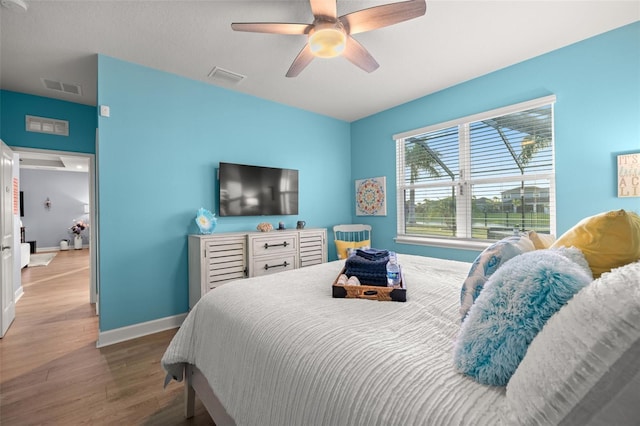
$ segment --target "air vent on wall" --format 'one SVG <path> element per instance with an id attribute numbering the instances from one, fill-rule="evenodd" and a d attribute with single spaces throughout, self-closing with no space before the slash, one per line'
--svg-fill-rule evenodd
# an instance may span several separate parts
<path id="1" fill-rule="evenodd" d="M 229 84 L 238 84 L 247 77 L 246 76 L 223 69 L 219 67 L 214 67 L 208 75 L 213 81 Z"/>
<path id="2" fill-rule="evenodd" d="M 33 116 L 26 115 L 26 131 L 52 134 L 56 135 L 67 136 L 69 135 L 69 125 L 68 121 Z"/>
<path id="3" fill-rule="evenodd" d="M 41 80 L 45 88 L 50 89 L 48 90 L 53 90 L 70 94 L 78 95 L 82 95 L 82 90 L 81 86 L 77 84 L 67 83 L 49 79 L 43 78 Z"/>

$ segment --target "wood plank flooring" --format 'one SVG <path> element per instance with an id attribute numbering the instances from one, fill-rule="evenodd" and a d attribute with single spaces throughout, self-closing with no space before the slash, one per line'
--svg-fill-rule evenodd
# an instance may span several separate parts
<path id="1" fill-rule="evenodd" d="M 201 403 L 197 400 L 195 417 L 188 420 L 183 418 L 184 404 L 182 383 L 173 382 L 163 390 L 164 372 L 160 364 L 161 358 L 176 330 L 172 330 L 98 349 L 95 347 L 98 330 L 98 318 L 95 314 L 95 305 L 89 304 L 89 250 L 60 251 L 47 267 L 26 267 L 22 271 L 23 296 L 16 305 L 16 319 L 0 343 L 0 424 L 5 425 L 214 425 Z"/>

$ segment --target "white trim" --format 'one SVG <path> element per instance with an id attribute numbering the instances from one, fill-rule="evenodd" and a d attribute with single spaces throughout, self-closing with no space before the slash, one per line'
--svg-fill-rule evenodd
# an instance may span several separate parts
<path id="1" fill-rule="evenodd" d="M 23 288 L 21 285 L 15 292 L 14 299 L 14 303 L 17 303 L 19 300 L 24 294 Z"/>
<path id="2" fill-rule="evenodd" d="M 145 322 L 123 327 L 98 333 L 98 339 L 95 347 L 99 348 L 145 336 L 167 330 L 180 327 L 188 313 L 181 314 Z"/>
<path id="3" fill-rule="evenodd" d="M 420 237 L 403 235 L 399 235 L 393 240 L 399 244 L 405 244 L 427 246 L 446 248 L 450 248 L 466 250 L 482 251 L 490 245 L 495 243 L 495 241 L 474 240 L 455 238 L 448 239 L 444 238 Z"/>
<path id="4" fill-rule="evenodd" d="M 55 246 L 53 247 L 36 247 L 36 253 L 47 252 L 56 251 L 60 251 L 60 246 Z"/>
<path id="5" fill-rule="evenodd" d="M 544 97 L 516 104 L 491 110 L 468 116 L 459 118 L 453 120 L 399 133 L 392 136 L 394 140 L 402 139 L 416 135 L 436 130 L 444 129 L 462 124 L 468 122 L 473 122 L 521 111 L 555 103 L 556 99 L 555 94 Z"/>
<path id="6" fill-rule="evenodd" d="M 99 232 L 97 201 L 98 199 L 97 176 L 97 164 L 96 162 L 98 150 L 98 130 L 96 127 L 96 139 L 95 154 L 88 153 L 31 148 L 16 147 L 13 151 L 19 154 L 24 152 L 61 155 L 67 157 L 79 157 L 88 159 L 89 191 L 89 222 L 93 225 L 89 227 L 90 269 L 90 275 L 89 286 L 90 294 L 89 303 L 96 303 L 96 315 L 99 315 L 99 307 L 97 303 L 97 293 L 99 286 L 99 279 L 98 270 L 99 264 L 98 260 L 99 256 L 98 252 Z M 55 247 L 37 248 L 36 252 L 47 250 L 48 251 L 59 250 L 59 246 Z M 84 244 L 82 248 L 88 248 Z"/>
<path id="7" fill-rule="evenodd" d="M 89 177 L 90 181 L 89 204 L 89 217 L 90 222 L 93 226 L 89 226 L 89 247 L 91 255 L 90 264 L 91 269 L 90 290 L 90 303 L 95 304 L 96 310 L 96 316 L 99 316 L 100 308 L 98 297 L 99 287 L 99 222 L 98 193 L 98 187 L 97 182 L 98 176 L 99 130 L 96 126 L 95 137 L 95 155 L 89 160 Z"/>
<path id="8" fill-rule="evenodd" d="M 399 235 L 405 232 L 404 225 L 406 220 L 405 216 L 404 193 L 401 197 L 398 191 L 399 184 L 404 178 L 403 174 L 405 161 L 404 140 L 397 140 L 396 143 L 396 211 L 396 234 Z"/>
<path id="9" fill-rule="evenodd" d="M 36 249 L 36 253 L 47 252 L 58 251 L 70 251 L 77 250 L 72 246 L 74 245 L 70 245 L 68 250 L 61 250 L 60 246 L 46 247 L 37 247 Z M 82 249 L 88 249 L 90 245 L 83 244 Z"/>

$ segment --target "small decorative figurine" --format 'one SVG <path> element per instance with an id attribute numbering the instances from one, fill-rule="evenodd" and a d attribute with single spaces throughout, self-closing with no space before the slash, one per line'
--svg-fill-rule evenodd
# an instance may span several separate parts
<path id="1" fill-rule="evenodd" d="M 262 232 L 268 232 L 272 230 L 273 230 L 273 226 L 270 223 L 264 222 L 257 224 L 257 229 Z"/>
<path id="2" fill-rule="evenodd" d="M 201 234 L 212 234 L 217 224 L 217 220 L 214 214 L 204 208 L 200 208 L 197 213 L 195 220 L 199 228 Z"/>

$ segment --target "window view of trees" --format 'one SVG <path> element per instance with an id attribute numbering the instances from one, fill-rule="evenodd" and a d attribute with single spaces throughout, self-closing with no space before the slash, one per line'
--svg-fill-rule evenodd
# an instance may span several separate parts
<path id="1" fill-rule="evenodd" d="M 403 139 L 404 182 L 399 182 L 399 192 L 404 198 L 404 227 L 406 235 L 487 239 L 496 240 L 513 233 L 514 229 L 550 233 L 553 198 L 553 163 L 552 104 L 436 130 Z"/>

